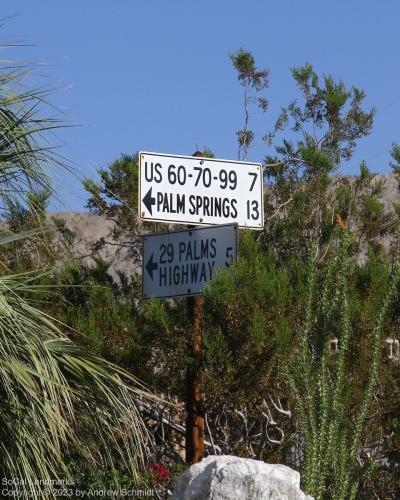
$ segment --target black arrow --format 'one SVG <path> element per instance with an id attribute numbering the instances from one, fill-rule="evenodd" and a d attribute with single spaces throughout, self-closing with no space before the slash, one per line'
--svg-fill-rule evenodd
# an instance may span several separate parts
<path id="1" fill-rule="evenodd" d="M 153 257 L 154 253 L 152 253 L 152 254 L 146 265 L 146 269 L 150 276 L 153 281 L 153 271 L 158 269 L 158 263 L 153 261 Z"/>
<path id="2" fill-rule="evenodd" d="M 151 187 L 143 199 L 144 200 L 142 200 L 145 206 L 150 213 L 151 216 L 152 214 L 152 206 L 155 205 L 156 201 L 154 197 L 151 196 L 152 192 L 152 187 Z"/>

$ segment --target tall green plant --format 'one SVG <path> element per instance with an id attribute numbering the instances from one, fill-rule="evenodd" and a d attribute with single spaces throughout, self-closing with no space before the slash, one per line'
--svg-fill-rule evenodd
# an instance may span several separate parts
<path id="1" fill-rule="evenodd" d="M 312 238 L 316 243 L 319 260 L 323 260 L 329 254 L 335 226 L 335 213 L 339 213 L 353 229 L 356 224 L 360 204 L 365 193 L 365 185 L 356 190 L 341 179 L 340 168 L 342 162 L 351 159 L 358 141 L 369 134 L 372 128 L 375 109 L 364 110 L 365 92 L 354 87 L 349 88 L 341 81 L 327 75 L 320 77 L 309 63 L 299 67 L 292 68 L 291 72 L 301 97 L 293 101 L 283 109 L 276 122 L 273 132 L 266 134 L 265 139 L 268 145 L 274 144 L 275 154 L 268 154 L 265 160 L 264 174 L 269 185 L 265 202 L 266 225 L 260 238 L 265 246 L 273 249 L 283 260 L 297 254 L 306 257 L 307 244 Z M 378 209 L 374 194 L 367 210 L 382 225 L 384 214 Z M 278 137 L 282 137 L 282 142 L 276 143 Z"/>
<path id="2" fill-rule="evenodd" d="M 237 77 L 243 88 L 244 126 L 236 132 L 238 143 L 238 160 L 246 160 L 248 152 L 255 138 L 254 132 L 250 129 L 249 124 L 250 112 L 249 110 L 250 106 L 256 104 L 264 113 L 268 107 L 268 102 L 264 97 L 259 95 L 269 86 L 269 71 L 266 69 L 259 70 L 256 66 L 252 53 L 241 48 L 233 54 L 230 54 L 230 58 L 234 67 L 237 72 Z"/>
<path id="3" fill-rule="evenodd" d="M 361 469 L 357 461 L 366 421 L 378 380 L 385 322 L 398 290 L 400 279 L 400 265 L 394 268 L 391 283 L 376 318 L 373 329 L 370 365 L 361 400 L 357 402 L 352 399 L 352 386 L 350 378 L 349 354 L 353 333 L 351 318 L 348 281 L 349 263 L 348 254 L 352 236 L 344 229 L 338 253 L 328 264 L 321 285 L 313 258 L 316 252 L 311 252 L 307 301 L 305 308 L 305 317 L 301 330 L 300 346 L 290 367 L 286 365 L 284 372 L 289 387 L 297 405 L 303 453 L 302 461 L 304 489 L 317 499 L 331 498 L 337 500 L 356 498 L 360 476 L 368 468 Z M 332 353 L 330 339 L 338 337 L 338 353 Z"/>

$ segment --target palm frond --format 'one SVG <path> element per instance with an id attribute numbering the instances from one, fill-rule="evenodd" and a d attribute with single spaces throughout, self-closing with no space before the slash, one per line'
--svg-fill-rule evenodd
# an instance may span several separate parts
<path id="1" fill-rule="evenodd" d="M 0 465 L 3 477 L 17 478 L 25 482 L 23 497 L 43 498 L 43 485 L 37 483 L 38 478 L 47 481 L 54 478 L 64 478 L 68 474 L 65 458 L 69 449 L 76 450 L 88 460 L 111 464 L 119 460 L 135 478 L 143 462 L 147 438 L 146 430 L 139 413 L 140 399 L 152 397 L 136 379 L 120 368 L 74 345 L 61 330 L 62 325 L 37 308 L 22 295 L 28 292 L 34 295 L 39 289 L 35 281 L 39 273 L 23 272 L 0 276 Z M 61 156 L 46 139 L 48 133 L 62 125 L 53 118 L 43 118 L 42 106 L 46 103 L 47 93 L 45 89 L 27 90 L 25 84 L 30 69 L 22 64 L 7 63 L 0 68 L 0 219 L 16 207 L 27 207 L 35 215 L 35 199 L 40 200 L 40 194 L 52 192 L 48 167 L 66 166 Z M 37 211 L 37 221 L 23 233 L 19 234 L 3 228 L 0 237 L 0 245 L 10 244 L 25 238 L 39 238 L 46 228 L 42 205 Z M 92 433 L 97 449 L 87 447 L 82 427 Z M 8 268 L 1 259 L 3 267 Z"/>
<path id="2" fill-rule="evenodd" d="M 29 482 L 39 477 L 47 478 L 56 477 L 66 473 L 63 454 L 69 446 L 78 447 L 88 460 L 96 460 L 96 456 L 86 449 L 77 432 L 79 422 L 84 421 L 95 434 L 99 444 L 98 457 L 107 457 L 112 462 L 112 454 L 107 452 L 112 448 L 126 469 L 135 477 L 143 463 L 147 434 L 139 412 L 140 399 L 150 397 L 145 387 L 131 375 L 120 368 L 74 345 L 55 325 L 49 318 L 15 293 L 6 293 L 10 286 L 4 284 L 0 279 L 0 461 L 3 473 L 9 477 L 22 477 Z"/>

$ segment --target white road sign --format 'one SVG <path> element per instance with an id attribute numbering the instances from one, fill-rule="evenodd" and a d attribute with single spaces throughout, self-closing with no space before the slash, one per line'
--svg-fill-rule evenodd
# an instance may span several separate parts
<path id="1" fill-rule="evenodd" d="M 142 281 L 142 293 L 144 299 L 155 297 L 162 298 L 184 296 L 200 294 L 205 284 L 210 281 L 215 273 L 223 267 L 229 267 L 232 261 L 236 262 L 237 256 L 237 248 L 238 228 L 237 223 L 219 226 L 186 230 L 167 233 L 158 233 L 143 235 L 143 258 Z"/>
<path id="2" fill-rule="evenodd" d="M 170 223 L 178 223 L 196 225 L 216 225 L 230 223 L 236 223 L 241 227 L 261 230 L 264 224 L 263 207 L 263 179 L 262 164 L 215 159 L 142 152 L 139 155 L 139 212 L 141 219 Z"/>

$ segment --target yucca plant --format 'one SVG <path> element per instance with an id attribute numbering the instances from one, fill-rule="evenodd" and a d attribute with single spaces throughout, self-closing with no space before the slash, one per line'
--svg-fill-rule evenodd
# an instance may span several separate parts
<path id="1" fill-rule="evenodd" d="M 308 293 L 305 309 L 305 318 L 301 328 L 299 348 L 291 362 L 284 369 L 284 374 L 291 392 L 296 402 L 299 420 L 302 478 L 305 491 L 319 500 L 347 500 L 356 498 L 360 478 L 368 469 L 368 464 L 361 468 L 358 459 L 366 422 L 378 381 L 385 323 L 399 290 L 400 278 L 400 265 L 394 267 L 390 286 L 381 305 L 372 329 L 372 343 L 371 356 L 367 378 L 361 382 L 362 390 L 361 400 L 352 400 L 352 390 L 353 380 L 349 379 L 349 356 L 351 343 L 354 339 L 351 318 L 348 280 L 349 268 L 348 250 L 351 243 L 351 234 L 344 228 L 337 254 L 327 265 L 321 284 L 316 264 L 310 255 Z M 338 350 L 332 356 L 330 340 L 338 336 Z"/>
<path id="2" fill-rule="evenodd" d="M 34 306 L 37 273 L 7 274 L 7 267 L 3 266 L 0 277 L 0 476 L 25 484 L 19 488 L 22 497 L 42 498 L 50 480 L 68 476 L 66 457 L 69 449 L 99 466 L 121 464 L 134 480 L 143 464 L 146 447 L 146 431 L 139 413 L 139 399 L 151 397 L 136 379 L 118 367 L 74 345 L 62 331 L 62 325 Z M 55 119 L 44 119 L 41 115 L 47 92 L 26 90 L 23 83 L 30 70 L 23 65 L 5 63 L 0 71 L 0 211 L 4 218 L 10 204 L 20 203 L 23 207 L 33 198 L 31 194 L 51 190 L 47 167 L 63 164 L 57 152 L 45 142 L 47 131 L 61 126 Z M 12 234 L 3 223 L 0 245 L 7 245 L 19 239 L 37 237 L 47 229 L 43 226 L 32 228 L 22 234 Z M 82 427 L 91 434 L 93 446 L 88 447 L 81 431 Z"/>

